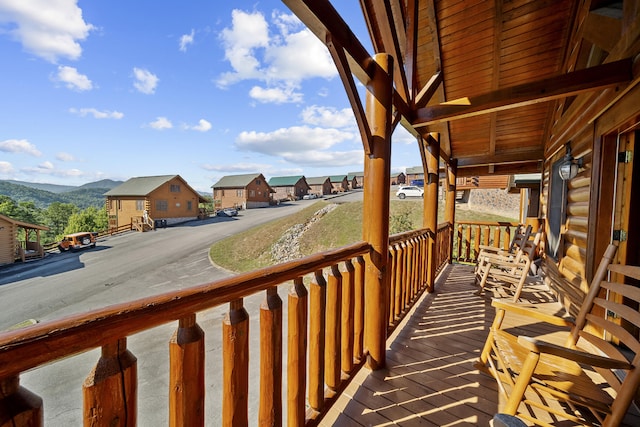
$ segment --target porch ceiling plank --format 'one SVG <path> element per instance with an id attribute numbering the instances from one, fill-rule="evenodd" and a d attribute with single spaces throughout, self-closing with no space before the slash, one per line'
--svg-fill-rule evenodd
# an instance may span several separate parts
<path id="1" fill-rule="evenodd" d="M 361 4 L 372 39 L 376 53 L 388 53 L 394 57 L 394 82 L 399 95 L 403 98 L 404 102 L 410 99 L 406 75 L 404 69 L 406 36 L 401 18 L 397 19 L 393 14 L 401 13 L 401 8 L 398 0 L 382 2 L 371 0 L 361 0 Z M 397 24 L 400 19 L 400 25 Z"/>
<path id="2" fill-rule="evenodd" d="M 337 68 L 345 89 L 348 98 L 355 116 L 356 122 L 360 132 L 365 154 L 371 154 L 371 148 L 370 144 L 371 138 L 371 129 L 367 120 L 365 111 L 362 104 L 355 82 L 352 75 L 344 49 L 335 43 L 329 34 L 326 44 Z"/>
<path id="3" fill-rule="evenodd" d="M 541 162 L 536 161 L 525 163 L 501 164 L 493 164 L 493 174 L 498 175 L 522 174 L 525 173 L 536 173 L 541 172 Z M 484 165 L 482 166 L 478 166 L 458 168 L 456 177 L 460 178 L 467 177 L 484 176 L 489 174 L 489 165 Z"/>
<path id="4" fill-rule="evenodd" d="M 458 167 L 463 168 L 469 166 L 476 166 L 487 165 L 493 163 L 514 163 L 532 161 L 537 161 L 543 158 L 543 148 L 535 149 L 531 149 L 524 151 L 505 153 L 504 152 L 491 155 L 467 156 L 464 158 L 458 159 Z"/>
<path id="5" fill-rule="evenodd" d="M 599 66 L 573 72 L 535 82 L 499 89 L 486 94 L 467 98 L 463 98 L 435 106 L 427 107 L 417 110 L 415 118 L 411 123 L 416 127 L 465 118 L 532 104 L 571 96 L 628 82 L 632 79 L 632 60 L 628 58 Z"/>

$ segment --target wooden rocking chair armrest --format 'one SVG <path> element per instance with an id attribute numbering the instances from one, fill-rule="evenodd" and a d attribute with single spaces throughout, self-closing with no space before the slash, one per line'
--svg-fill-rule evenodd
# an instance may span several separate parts
<path id="1" fill-rule="evenodd" d="M 495 253 L 488 253 L 482 254 L 482 253 L 478 255 L 478 259 L 486 263 L 499 264 L 513 264 L 515 259 L 513 254 L 507 254 L 503 255 Z"/>
<path id="2" fill-rule="evenodd" d="M 498 299 L 494 299 L 491 305 L 497 309 L 521 315 L 524 315 L 549 324 L 557 326 L 572 327 L 575 325 L 573 319 L 559 316 L 542 311 L 536 308 L 536 306 L 541 307 L 535 304 L 527 305 L 520 303 Z"/>
<path id="3" fill-rule="evenodd" d="M 620 369 L 629 370 L 634 367 L 629 362 L 598 355 L 577 349 L 569 348 L 524 336 L 519 336 L 517 340 L 518 344 L 531 352 L 548 354 L 563 358 L 574 362 L 607 369 Z"/>
<path id="4" fill-rule="evenodd" d="M 502 248 L 498 247 L 482 245 L 479 245 L 480 253 L 487 252 L 491 253 L 506 254 L 510 254 L 511 252 Z"/>

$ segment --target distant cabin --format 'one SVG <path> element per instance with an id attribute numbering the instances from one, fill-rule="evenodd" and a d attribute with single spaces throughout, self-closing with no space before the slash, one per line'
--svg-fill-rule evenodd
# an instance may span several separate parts
<path id="1" fill-rule="evenodd" d="M 364 184 L 364 172 L 349 172 L 347 175 L 347 180 L 349 185 L 349 189 L 362 188 Z"/>
<path id="2" fill-rule="evenodd" d="M 323 176 L 319 177 L 310 177 L 305 179 L 310 187 L 309 193 L 319 196 L 328 195 L 332 193 L 332 185 L 329 176 Z"/>
<path id="3" fill-rule="evenodd" d="M 411 182 L 415 180 L 424 180 L 425 179 L 424 170 L 422 166 L 417 166 L 419 167 L 412 167 L 406 168 L 405 175 L 406 175 L 405 179 L 405 183 L 411 185 Z"/>
<path id="4" fill-rule="evenodd" d="M 141 231 L 196 219 L 199 217 L 199 203 L 207 201 L 199 193 L 189 186 L 185 180 L 178 175 L 164 175 L 132 178 L 120 185 L 105 193 L 110 229 L 121 227 L 127 224 L 132 224 L 132 228 L 137 228 Z M 138 225 L 142 222 L 148 225 Z"/>
<path id="5" fill-rule="evenodd" d="M 268 207 L 271 199 L 271 195 L 274 191 L 269 185 L 264 176 L 260 173 L 255 174 L 231 175 L 225 176 L 212 186 L 214 202 L 216 208 L 224 208 L 231 207 L 249 209 L 253 208 Z"/>
<path id="6" fill-rule="evenodd" d="M 0 214 L 0 265 L 7 264 L 11 264 L 16 261 L 20 261 L 24 262 L 31 259 L 44 258 L 44 250 L 40 242 L 41 240 L 40 232 L 50 229 L 45 226 L 19 221 L 4 215 Z"/>
<path id="7" fill-rule="evenodd" d="M 348 181 L 346 175 L 336 175 L 329 177 L 332 187 L 331 193 L 336 193 L 345 192 L 349 190 L 349 186 Z"/>
<path id="8" fill-rule="evenodd" d="M 281 201 L 284 200 L 296 200 L 300 199 L 309 192 L 310 187 L 304 176 L 298 175 L 300 176 L 290 176 L 272 177 L 267 184 L 275 191 L 272 195 L 273 200 Z"/>
<path id="9" fill-rule="evenodd" d="M 402 185 L 406 184 L 406 175 L 402 172 L 401 172 L 397 174 L 391 174 L 390 183 L 392 185 Z"/>

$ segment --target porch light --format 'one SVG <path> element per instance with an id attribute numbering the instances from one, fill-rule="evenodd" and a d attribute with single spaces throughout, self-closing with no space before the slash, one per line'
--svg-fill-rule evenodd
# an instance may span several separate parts
<path id="1" fill-rule="evenodd" d="M 575 159 L 572 157 L 571 150 L 570 142 L 566 144 L 566 153 L 563 160 L 559 167 L 559 174 L 562 180 L 565 181 L 572 179 L 577 175 L 578 171 L 583 165 L 583 158 Z"/>

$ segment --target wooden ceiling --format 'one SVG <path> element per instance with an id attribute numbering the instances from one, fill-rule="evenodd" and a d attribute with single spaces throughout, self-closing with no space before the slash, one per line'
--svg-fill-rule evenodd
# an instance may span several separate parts
<path id="1" fill-rule="evenodd" d="M 393 77 L 396 120 L 416 136 L 436 132 L 440 134 L 442 160 L 457 165 L 459 176 L 539 171 L 545 155 L 545 143 L 551 139 L 553 125 L 577 95 L 631 81 L 631 60 L 614 61 L 606 58 L 622 35 L 623 1 L 530 0 L 360 0 L 361 6 L 375 52 L 367 52 L 328 0 L 282 0 L 327 45 L 338 67 L 365 141 L 368 132 L 354 77 L 366 86 L 377 73 L 377 64 L 370 59 L 374 53 L 388 53 L 396 59 Z"/>

